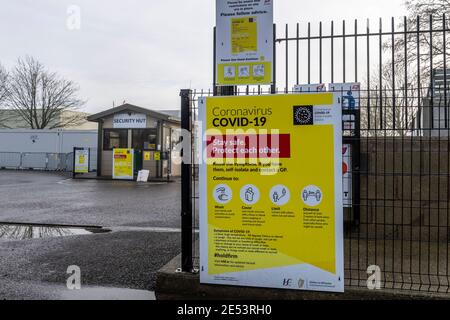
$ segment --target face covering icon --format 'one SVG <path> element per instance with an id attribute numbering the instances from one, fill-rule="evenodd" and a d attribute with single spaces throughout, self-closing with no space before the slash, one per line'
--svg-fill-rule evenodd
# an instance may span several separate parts
<path id="1" fill-rule="evenodd" d="M 255 195 L 252 188 L 250 187 L 246 190 L 245 194 L 245 198 L 247 202 L 252 202 L 254 201 L 254 197 Z"/>

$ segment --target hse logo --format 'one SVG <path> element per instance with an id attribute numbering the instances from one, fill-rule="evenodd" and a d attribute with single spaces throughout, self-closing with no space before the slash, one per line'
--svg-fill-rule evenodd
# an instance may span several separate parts
<path id="1" fill-rule="evenodd" d="M 283 279 L 283 286 L 286 287 L 290 287 L 292 284 L 293 280 L 291 279 L 285 279 L 287 278 Z"/>
<path id="2" fill-rule="evenodd" d="M 294 283 L 293 280 L 294 279 L 287 278 L 283 279 L 283 286 L 286 287 L 292 287 L 293 283 Z M 306 280 L 301 278 L 300 278 L 297 283 L 299 289 L 301 289 L 305 288 Z"/>
<path id="3" fill-rule="evenodd" d="M 295 126 L 302 125 L 313 125 L 314 123 L 313 111 L 313 107 L 314 106 L 311 105 L 307 106 L 294 106 L 293 109 L 293 116 L 294 124 Z"/>

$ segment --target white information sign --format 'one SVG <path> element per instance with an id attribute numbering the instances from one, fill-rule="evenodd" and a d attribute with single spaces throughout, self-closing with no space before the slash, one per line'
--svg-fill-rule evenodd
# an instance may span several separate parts
<path id="1" fill-rule="evenodd" d="M 297 93 L 319 92 L 325 92 L 327 91 L 326 86 L 325 84 L 304 84 L 300 85 L 295 85 L 293 89 L 294 92 Z"/>
<path id="2" fill-rule="evenodd" d="M 250 1 L 224 0 L 216 0 L 216 83 L 219 85 L 234 85 L 271 84 L 273 80 L 273 50 L 274 46 L 273 39 L 273 0 L 254 0 Z"/>

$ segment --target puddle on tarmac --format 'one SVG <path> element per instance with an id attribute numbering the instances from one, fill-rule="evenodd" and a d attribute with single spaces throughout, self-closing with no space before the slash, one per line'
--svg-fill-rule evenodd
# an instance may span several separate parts
<path id="1" fill-rule="evenodd" d="M 44 238 L 59 237 L 79 235 L 85 235 L 110 232 L 111 230 L 100 228 L 86 228 L 50 226 L 31 225 L 19 224 L 0 224 L 0 240 L 20 240 L 35 239 Z"/>

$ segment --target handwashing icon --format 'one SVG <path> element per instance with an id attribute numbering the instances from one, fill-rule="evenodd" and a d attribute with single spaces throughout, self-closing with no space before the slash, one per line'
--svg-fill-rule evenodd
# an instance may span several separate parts
<path id="1" fill-rule="evenodd" d="M 226 185 L 217 185 L 213 190 L 213 196 L 217 203 L 221 204 L 225 204 L 232 200 L 232 192 L 230 188 Z"/>
<path id="2" fill-rule="evenodd" d="M 221 201 L 228 201 L 229 199 L 228 194 L 227 196 L 226 189 L 223 187 L 221 187 L 216 189 L 216 193 L 220 194 L 216 197 Z"/>

